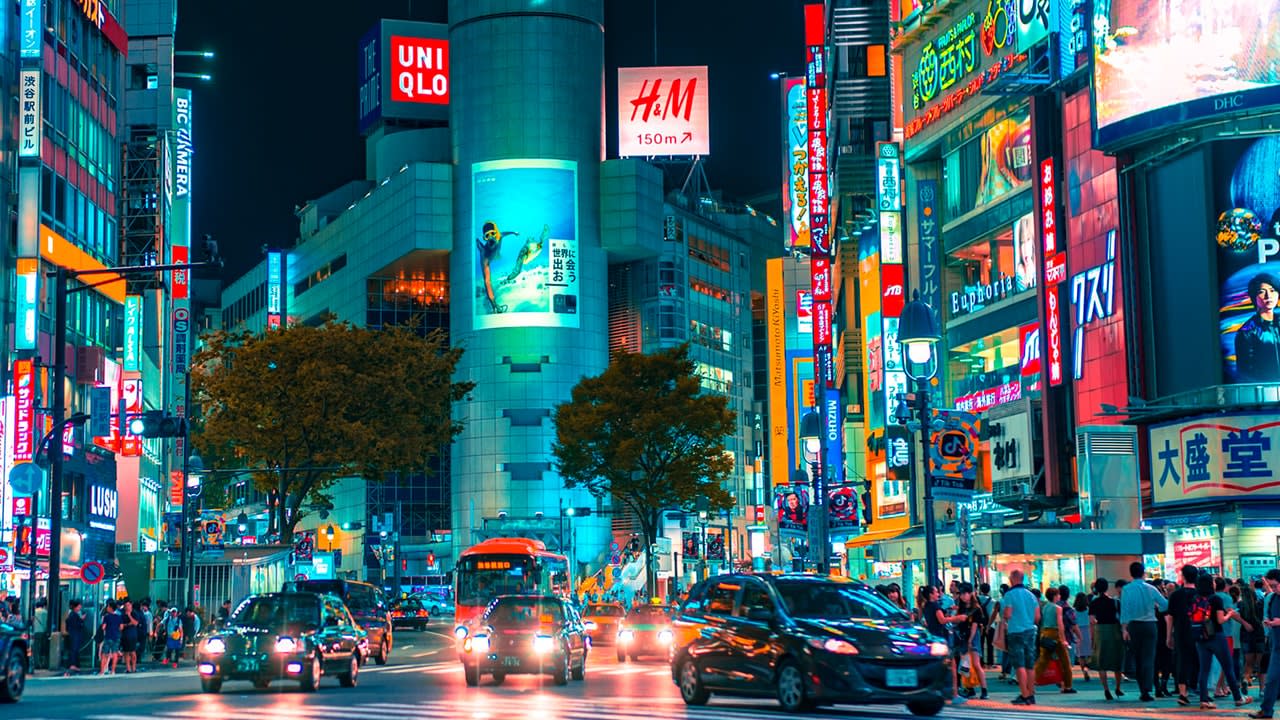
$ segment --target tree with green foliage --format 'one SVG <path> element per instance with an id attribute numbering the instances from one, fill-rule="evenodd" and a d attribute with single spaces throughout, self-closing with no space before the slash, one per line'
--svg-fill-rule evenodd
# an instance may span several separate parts
<path id="1" fill-rule="evenodd" d="M 643 532 L 646 552 L 654 545 L 665 509 L 690 509 L 702 497 L 710 510 L 726 510 L 735 502 L 723 485 L 733 469 L 733 460 L 725 445 L 725 438 L 736 431 L 735 416 L 725 396 L 704 393 L 687 345 L 651 354 L 618 353 L 603 374 L 582 379 L 572 390 L 571 400 L 556 407 L 554 419 L 557 434 L 552 453 L 567 488 L 583 487 L 597 498 L 610 496 L 618 506 L 635 515 Z M 651 556 L 646 577 L 650 596 L 656 591 L 655 567 Z"/>
<path id="2" fill-rule="evenodd" d="M 443 333 L 436 332 L 423 337 L 406 328 L 370 329 L 332 320 L 320 326 L 292 325 L 258 334 L 218 331 L 204 337 L 202 349 L 194 355 L 191 377 L 194 406 L 199 408 L 192 439 L 211 469 L 209 487 L 215 497 L 242 467 L 251 474 L 257 489 L 278 494 L 271 521 L 283 543 L 291 543 L 295 526 L 310 510 L 330 503 L 326 492 L 338 478 L 358 476 L 378 482 L 392 472 L 424 472 L 431 457 L 446 450 L 463 426 L 452 417 L 452 404 L 466 398 L 474 384 L 452 381 L 462 350 L 450 347 Z"/>

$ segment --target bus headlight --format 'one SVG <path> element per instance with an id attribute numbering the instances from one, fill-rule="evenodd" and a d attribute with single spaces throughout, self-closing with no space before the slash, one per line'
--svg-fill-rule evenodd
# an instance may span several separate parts
<path id="1" fill-rule="evenodd" d="M 463 640 L 463 648 L 464 652 L 471 653 L 488 654 L 490 647 L 489 637 L 485 635 L 478 635 Z"/>
<path id="2" fill-rule="evenodd" d="M 634 632 L 631 630 L 621 630 L 618 634 L 618 640 L 621 642 L 631 642 L 634 638 Z"/>
<path id="3" fill-rule="evenodd" d="M 673 634 L 671 630 L 667 629 L 662 629 L 657 635 L 657 639 L 660 644 L 670 644 L 673 639 Z"/>
<path id="4" fill-rule="evenodd" d="M 226 648 L 225 641 L 219 637 L 212 637 L 205 641 L 205 652 L 212 655 L 225 653 Z"/>
<path id="5" fill-rule="evenodd" d="M 276 653 L 284 654 L 293 653 L 297 648 L 297 642 L 292 637 L 282 636 L 277 639 L 274 648 Z"/>
<path id="6" fill-rule="evenodd" d="M 460 640 L 464 638 L 468 635 L 468 629 L 464 626 L 457 626 L 454 631 L 455 638 Z"/>

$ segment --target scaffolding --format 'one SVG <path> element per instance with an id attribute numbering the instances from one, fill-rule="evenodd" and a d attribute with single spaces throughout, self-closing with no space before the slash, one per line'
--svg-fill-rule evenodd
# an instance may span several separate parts
<path id="1" fill-rule="evenodd" d="M 140 266 L 162 263 L 165 238 L 166 195 L 164 186 L 168 164 L 168 148 L 165 136 L 153 127 L 135 126 L 130 128 L 130 136 L 123 149 L 124 178 L 121 189 L 121 263 L 126 266 Z M 150 275 L 131 276 L 128 280 L 128 290 L 132 293 L 162 287 L 162 273 Z"/>

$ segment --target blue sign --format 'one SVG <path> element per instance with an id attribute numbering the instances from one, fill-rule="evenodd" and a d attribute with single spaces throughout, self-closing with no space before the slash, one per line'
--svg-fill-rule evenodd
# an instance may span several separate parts
<path id="1" fill-rule="evenodd" d="M 937 311 L 942 305 L 940 237 L 941 220 L 938 216 L 937 192 L 937 180 L 920 180 L 916 182 L 917 192 L 917 208 L 919 237 L 920 287 L 921 299 Z"/>
<path id="2" fill-rule="evenodd" d="M 844 462 L 843 429 L 844 414 L 839 389 L 826 388 L 824 395 L 825 447 L 826 456 L 824 462 L 827 470 L 824 474 L 824 481 L 829 486 L 842 484 L 844 480 Z"/>
<path id="3" fill-rule="evenodd" d="M 377 121 L 381 118 L 381 106 L 382 88 L 380 47 L 381 27 L 380 23 L 366 33 L 360 42 L 358 79 L 359 83 L 358 102 L 358 131 L 363 134 Z"/>
<path id="4" fill-rule="evenodd" d="M 268 253 L 267 260 L 267 311 L 269 315 L 280 315 L 282 310 L 283 283 L 282 252 L 273 250 Z"/>
<path id="5" fill-rule="evenodd" d="M 20 11 L 20 58 L 41 58 L 42 34 L 42 0 L 21 0 Z"/>
<path id="6" fill-rule="evenodd" d="M 9 483 L 13 492 L 18 495 L 34 495 L 40 488 L 43 481 L 43 473 L 36 464 L 28 462 L 16 465 L 9 472 Z"/>
<path id="7" fill-rule="evenodd" d="M 84 564 L 81 568 L 81 579 L 88 584 L 96 584 L 100 582 L 105 575 L 105 567 L 100 563 L 95 561 L 91 561 Z"/>

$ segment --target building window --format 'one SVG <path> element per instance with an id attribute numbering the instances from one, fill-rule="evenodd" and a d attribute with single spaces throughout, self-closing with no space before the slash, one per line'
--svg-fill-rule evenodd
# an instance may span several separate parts
<path id="1" fill-rule="evenodd" d="M 1006 114 L 994 109 L 988 110 L 983 129 L 974 137 L 946 155 L 944 159 L 944 178 L 948 219 L 957 219 L 972 211 L 996 202 L 1010 193 L 1030 187 L 1034 175 L 1030 116 L 1028 107 L 1024 106 L 1013 112 Z"/>
<path id="2" fill-rule="evenodd" d="M 1028 213 L 1020 218 L 1011 226 L 1007 226 L 947 254 L 944 286 L 949 292 L 946 315 L 948 319 L 959 318 L 1000 303 L 1035 287 L 1037 277 L 1035 259 L 1036 230 L 1034 214 Z"/>

